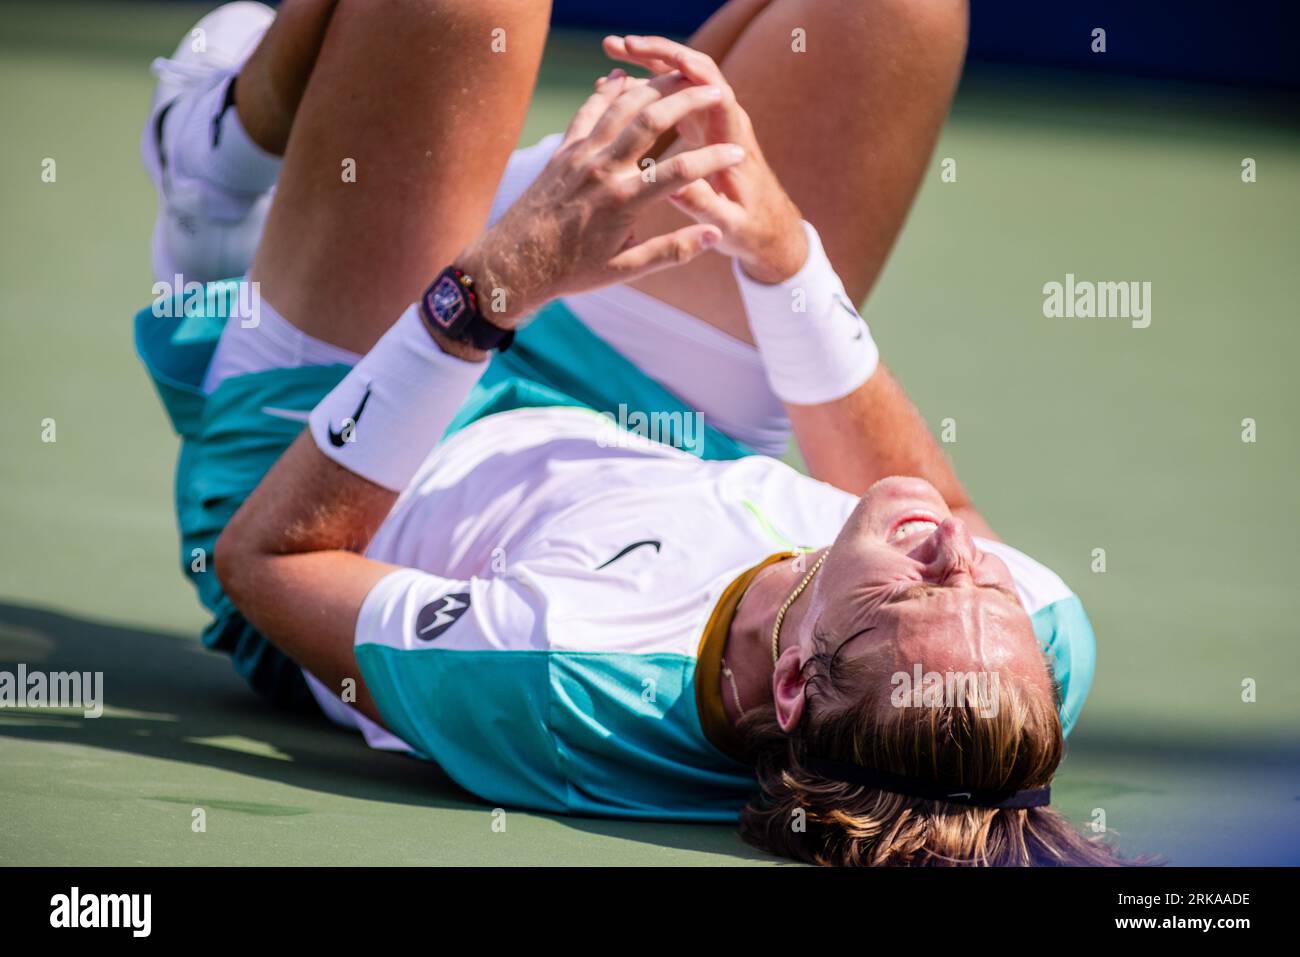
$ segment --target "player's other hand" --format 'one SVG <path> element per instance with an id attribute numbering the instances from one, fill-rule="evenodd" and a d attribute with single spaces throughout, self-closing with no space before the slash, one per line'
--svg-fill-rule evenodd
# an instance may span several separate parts
<path id="1" fill-rule="evenodd" d="M 473 276 L 484 298 L 489 318 L 505 327 L 517 326 L 525 315 L 555 297 L 624 282 L 653 271 L 686 262 L 721 241 L 721 228 L 709 223 L 694 224 L 660 236 L 637 238 L 632 228 L 641 208 L 705 177 L 715 176 L 745 159 L 743 147 L 719 140 L 682 152 L 663 162 L 642 166 L 642 160 L 660 136 L 690 116 L 712 108 L 724 97 L 720 89 L 677 74 L 636 81 L 617 69 L 597 83 L 596 91 L 574 115 L 562 144 L 538 177 L 502 218 L 464 253 L 456 264 Z"/>
<path id="2" fill-rule="evenodd" d="M 676 128 L 684 147 L 691 150 L 722 141 L 742 145 L 746 155 L 742 162 L 686 184 L 671 194 L 669 200 L 700 223 L 718 227 L 723 235 L 717 249 L 736 258 L 748 275 L 762 282 L 781 282 L 800 270 L 807 256 L 807 242 L 798 208 L 788 196 L 760 151 L 749 116 L 739 103 L 716 63 L 706 54 L 660 36 L 611 36 L 604 38 L 604 51 L 612 58 L 642 66 L 656 74 L 656 80 L 681 75 L 693 83 L 723 91 L 719 100 L 708 109 L 694 111 L 679 120 Z"/>

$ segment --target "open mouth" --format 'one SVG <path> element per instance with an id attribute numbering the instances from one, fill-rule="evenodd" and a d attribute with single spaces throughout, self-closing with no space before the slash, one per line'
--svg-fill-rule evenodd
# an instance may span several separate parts
<path id="1" fill-rule="evenodd" d="M 938 519 L 931 515 L 915 513 L 909 513 L 896 520 L 891 526 L 886 540 L 891 543 L 901 542 L 916 534 L 923 532 L 930 535 L 939 525 Z"/>

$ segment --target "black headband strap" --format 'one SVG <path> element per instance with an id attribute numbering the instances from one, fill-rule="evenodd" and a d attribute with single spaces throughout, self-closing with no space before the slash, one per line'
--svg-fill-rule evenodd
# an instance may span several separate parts
<path id="1" fill-rule="evenodd" d="M 801 762 L 806 768 L 821 777 L 906 796 L 975 807 L 1020 809 L 1047 806 L 1050 801 L 1050 786 L 1014 791 L 972 790 L 955 790 L 935 782 L 893 774 L 857 765 L 810 756 Z"/>

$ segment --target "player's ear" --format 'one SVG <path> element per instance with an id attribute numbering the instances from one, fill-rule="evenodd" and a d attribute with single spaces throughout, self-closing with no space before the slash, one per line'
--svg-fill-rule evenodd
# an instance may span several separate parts
<path id="1" fill-rule="evenodd" d="M 793 732 L 803 717 L 806 698 L 805 692 L 806 678 L 803 673 L 801 658 L 802 651 L 797 646 L 788 648 L 781 654 L 776 663 L 773 678 L 773 699 L 777 720 L 782 730 L 788 734 Z"/>

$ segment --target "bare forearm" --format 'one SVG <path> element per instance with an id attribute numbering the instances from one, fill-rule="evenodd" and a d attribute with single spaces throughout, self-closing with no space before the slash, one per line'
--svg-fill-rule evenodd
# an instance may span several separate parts
<path id="1" fill-rule="evenodd" d="M 978 515 L 946 455 L 896 378 L 883 364 L 870 379 L 850 395 L 836 401 L 812 406 L 786 405 L 803 458 L 813 476 L 852 493 L 862 494 L 879 479 L 894 475 L 919 476 L 935 486 L 951 509 L 972 525 L 972 531 L 984 537 L 995 537 L 986 522 Z"/>
<path id="2" fill-rule="evenodd" d="M 350 683 L 356 694 L 352 703 L 375 721 L 380 718 L 360 676 L 352 649 L 357 616 L 367 594 L 393 567 L 361 556 L 397 495 L 348 471 L 321 454 L 306 431 L 280 459 L 229 523 L 215 545 L 215 569 L 224 591 L 249 622 L 328 687 L 341 693 Z"/>
<path id="3" fill-rule="evenodd" d="M 337 464 L 320 452 L 308 432 L 304 432 L 285 452 L 230 521 L 221 540 L 238 545 L 240 552 L 278 555 L 327 550 L 362 551 L 395 501 L 398 493 L 374 484 Z"/>
<path id="4" fill-rule="evenodd" d="M 303 562 L 293 560 L 326 553 L 343 554 L 357 560 L 392 507 L 397 494 L 365 480 L 330 460 L 318 448 L 306 430 L 288 449 L 229 522 L 216 544 L 215 568 L 224 591 L 246 617 L 281 645 L 281 636 L 292 636 L 302 625 L 302 604 L 284 600 L 302 574 Z M 319 605 L 335 607 L 335 599 L 343 599 L 343 607 L 357 609 L 378 575 L 341 578 L 329 601 Z"/>

